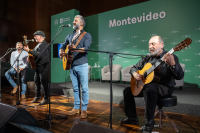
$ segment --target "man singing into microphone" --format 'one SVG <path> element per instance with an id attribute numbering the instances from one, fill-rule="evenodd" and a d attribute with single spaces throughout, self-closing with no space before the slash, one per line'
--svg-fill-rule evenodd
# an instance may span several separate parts
<path id="1" fill-rule="evenodd" d="M 28 60 L 27 62 L 28 53 L 26 51 L 22 51 L 23 45 L 21 42 L 17 42 L 16 44 L 16 48 L 17 50 L 12 52 L 11 55 L 10 61 L 12 68 L 5 73 L 5 75 L 10 84 L 12 85 L 14 89 L 12 89 L 14 90 L 10 93 L 15 94 L 18 88 L 17 84 L 14 81 L 12 77 L 12 75 L 15 75 L 17 71 L 17 61 L 15 61 L 18 56 L 19 56 L 19 73 L 21 73 L 22 90 L 21 95 L 24 100 L 26 98 L 25 93 L 27 88 L 26 81 L 26 76 L 27 68 Z M 20 53 L 20 57 L 19 55 Z"/>
<path id="2" fill-rule="evenodd" d="M 88 80 L 88 61 L 87 56 L 88 52 L 83 50 L 88 50 L 91 44 L 92 40 L 90 33 L 86 33 L 83 29 L 85 25 L 85 21 L 84 17 L 80 15 L 76 15 L 74 19 L 73 26 L 74 31 L 66 37 L 64 45 L 61 47 L 60 52 L 60 56 L 62 59 L 64 55 L 65 56 L 64 50 L 65 50 L 67 46 L 69 50 L 70 49 L 76 48 L 79 49 L 84 49 L 82 50 L 74 50 L 73 53 L 73 61 L 71 65 L 70 74 L 71 79 L 72 81 L 74 97 L 74 108 L 66 114 L 70 115 L 79 114 L 80 104 L 81 98 L 80 100 L 79 94 L 80 96 L 80 85 L 82 90 L 82 95 L 81 114 L 80 118 L 86 118 L 87 116 L 87 108 L 89 99 Z M 81 38 L 82 36 L 82 40 Z"/>
<path id="3" fill-rule="evenodd" d="M 41 91 L 40 93 L 41 87 L 41 81 L 43 86 L 45 94 L 44 95 L 44 99 L 38 104 L 41 105 L 48 104 L 48 80 L 49 62 L 49 50 L 47 49 L 41 56 L 37 61 L 36 64 L 36 70 L 34 78 L 37 87 L 36 92 L 36 96 L 32 102 L 32 103 L 36 103 L 40 101 L 41 99 Z M 40 31 L 37 31 L 33 34 L 36 41 L 37 43 L 38 41 L 38 45 L 31 51 L 28 46 L 23 48 L 25 49 L 24 50 L 28 52 L 34 56 L 35 57 L 34 59 L 35 61 L 48 44 L 47 43 L 45 40 L 45 36 L 44 32 Z"/>

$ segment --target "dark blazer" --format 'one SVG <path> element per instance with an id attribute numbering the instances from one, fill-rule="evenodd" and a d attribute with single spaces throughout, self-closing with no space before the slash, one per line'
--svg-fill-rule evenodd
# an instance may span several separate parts
<path id="1" fill-rule="evenodd" d="M 35 61 L 38 57 L 48 44 L 46 44 L 48 43 L 44 40 L 39 46 L 38 48 L 37 46 L 31 51 L 28 52 L 33 55 L 35 58 L 34 59 Z M 49 47 L 43 54 L 42 56 L 41 54 L 41 56 L 36 63 L 36 67 L 40 67 L 43 66 L 43 65 L 48 63 L 49 61 Z"/>

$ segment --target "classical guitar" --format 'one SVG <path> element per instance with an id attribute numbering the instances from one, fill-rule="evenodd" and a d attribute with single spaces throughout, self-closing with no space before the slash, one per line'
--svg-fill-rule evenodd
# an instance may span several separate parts
<path id="1" fill-rule="evenodd" d="M 29 53 L 29 57 L 28 57 L 30 61 L 31 67 L 32 69 L 36 69 L 36 64 L 34 63 L 34 59 L 35 57 Z M 23 37 L 24 39 L 24 46 L 27 47 L 27 36 L 24 35 Z M 32 50 L 31 48 L 30 50 Z"/>
<path id="2" fill-rule="evenodd" d="M 142 74 L 142 80 L 138 81 L 134 78 L 132 76 L 131 81 L 131 90 L 133 95 L 136 96 L 141 92 L 145 84 L 147 84 L 151 82 L 156 82 L 158 83 L 160 79 L 160 78 L 161 77 L 157 76 L 160 70 L 160 68 L 158 67 L 163 61 L 163 56 L 161 59 L 156 62 L 156 63 L 152 65 L 151 63 L 147 63 L 143 68 L 143 69 L 136 72 L 140 74 L 141 76 Z M 191 44 L 192 40 L 189 38 L 186 39 L 180 43 L 178 44 L 167 53 L 170 53 L 171 54 L 175 52 L 175 51 L 179 51 L 184 48 Z"/>
<path id="3" fill-rule="evenodd" d="M 73 59 L 73 52 L 72 51 L 67 48 L 69 47 L 66 47 L 65 52 L 65 56 L 63 58 L 63 69 L 66 70 L 70 70 Z M 79 29 L 78 33 L 77 31 L 73 38 L 70 44 L 67 45 L 72 45 L 77 38 L 79 37 L 79 39 L 76 44 L 75 46 L 76 48 L 78 44 L 81 40 L 83 36 L 84 36 L 86 32 L 81 33 Z M 79 35 L 81 34 L 81 35 L 82 36 Z"/>

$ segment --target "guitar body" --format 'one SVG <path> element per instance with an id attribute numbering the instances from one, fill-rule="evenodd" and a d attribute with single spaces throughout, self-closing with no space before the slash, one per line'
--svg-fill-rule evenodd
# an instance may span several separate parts
<path id="1" fill-rule="evenodd" d="M 32 69 L 36 69 L 36 65 L 34 61 L 34 59 L 35 57 L 29 53 L 29 56 L 28 56 L 31 66 Z M 24 38 L 24 46 L 27 47 L 27 36 L 23 35 L 25 36 L 21 36 Z M 33 50 L 31 49 L 30 49 L 31 51 Z"/>
<path id="2" fill-rule="evenodd" d="M 63 69 L 66 70 L 70 70 L 72 61 L 73 61 L 73 53 L 70 51 L 68 51 L 68 47 L 66 47 L 65 53 L 67 53 L 63 58 Z"/>
<path id="3" fill-rule="evenodd" d="M 32 69 L 36 69 L 36 65 L 34 61 L 34 59 L 35 57 L 29 53 L 29 58 L 31 66 Z M 32 50 L 32 49 L 31 48 L 31 50 Z"/>
<path id="4" fill-rule="evenodd" d="M 160 68 L 156 68 L 154 73 L 154 71 L 152 71 L 145 79 L 144 75 L 146 71 L 152 67 L 152 64 L 151 63 L 147 63 L 143 68 L 142 70 L 137 71 L 137 73 L 140 73 L 138 74 L 143 75 L 142 80 L 138 81 L 134 78 L 132 76 L 131 81 L 131 90 L 133 95 L 136 96 L 141 92 L 145 84 L 147 84 L 153 82 L 159 82 L 160 78 L 159 77 Z"/>
<path id="5" fill-rule="evenodd" d="M 63 69 L 66 70 L 70 70 L 73 59 L 73 52 L 72 51 L 68 49 L 68 47 L 69 45 L 73 45 L 73 42 L 79 37 L 78 41 L 76 42 L 75 49 L 79 43 L 80 42 L 82 38 L 86 33 L 85 30 L 81 35 L 81 31 L 79 29 L 78 32 L 76 32 L 73 38 L 71 43 L 66 47 L 65 53 L 66 53 L 64 57 L 63 58 Z"/>

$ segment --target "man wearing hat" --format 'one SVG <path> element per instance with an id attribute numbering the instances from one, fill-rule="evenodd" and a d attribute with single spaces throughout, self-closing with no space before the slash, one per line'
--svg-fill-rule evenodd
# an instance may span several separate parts
<path id="1" fill-rule="evenodd" d="M 36 69 L 34 79 L 35 82 L 37 87 L 36 92 L 36 96 L 32 102 L 32 103 L 36 103 L 40 101 L 41 99 L 41 82 L 43 86 L 45 94 L 44 95 L 44 99 L 38 104 L 41 105 L 48 104 L 48 91 L 49 93 L 48 86 L 48 79 L 49 61 L 49 49 L 47 49 L 41 56 L 37 61 L 36 64 Z M 34 56 L 35 57 L 34 59 L 35 61 L 48 44 L 47 43 L 45 40 L 45 36 L 44 32 L 40 31 L 37 31 L 33 34 L 36 41 L 37 43 L 38 41 L 38 45 L 31 51 L 28 46 L 23 49 L 28 52 Z"/>

